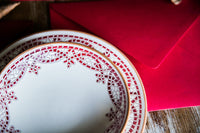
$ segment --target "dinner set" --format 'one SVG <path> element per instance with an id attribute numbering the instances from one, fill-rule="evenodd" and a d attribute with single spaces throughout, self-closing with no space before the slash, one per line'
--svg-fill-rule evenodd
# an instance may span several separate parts
<path id="1" fill-rule="evenodd" d="M 82 132 L 89 133 L 139 133 L 143 132 L 146 120 L 147 106 L 145 93 L 143 85 L 139 75 L 133 65 L 125 55 L 117 48 L 112 44 L 97 36 L 85 32 L 69 30 L 50 30 L 33 34 L 22 38 L 10 45 L 0 53 L 0 68 L 1 72 L 0 79 L 0 110 L 1 114 L 0 127 L 2 132 L 54 132 L 61 133 L 65 132 L 72 133 L 78 133 Z"/>

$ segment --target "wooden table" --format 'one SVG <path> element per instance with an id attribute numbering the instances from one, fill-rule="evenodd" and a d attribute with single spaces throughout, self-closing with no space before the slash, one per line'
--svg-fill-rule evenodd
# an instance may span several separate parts
<path id="1" fill-rule="evenodd" d="M 200 133 L 200 107 L 190 107 L 186 108 L 160 111 L 150 112 L 147 115 L 147 121 L 144 133 Z M 48 6 L 49 2 L 21 2 L 21 5 L 17 7 L 17 8 L 2 19 L 3 20 L 30 20 L 34 22 L 34 32 L 50 29 L 49 15 Z M 75 0 L 70 0 L 73 1 Z"/>

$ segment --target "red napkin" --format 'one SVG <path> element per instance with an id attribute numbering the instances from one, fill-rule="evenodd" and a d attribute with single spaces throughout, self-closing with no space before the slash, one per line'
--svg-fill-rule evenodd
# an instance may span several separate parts
<path id="1" fill-rule="evenodd" d="M 143 65 L 134 60 L 134 58 L 129 56 L 129 58 L 133 63 L 138 71 L 143 81 L 147 97 L 148 111 L 155 110 L 173 108 L 193 106 L 200 106 L 200 37 L 200 15 L 196 20 L 183 36 L 181 37 L 173 51 L 169 55 L 159 68 L 154 70 Z"/>
<path id="2" fill-rule="evenodd" d="M 33 29 L 31 28 L 33 24 L 31 23 L 33 22 L 27 21 L 13 21 L 9 20 L 11 21 L 0 21 L 0 42 L 1 42 L 0 46 L 0 50 L 4 49 L 6 46 L 20 38 L 28 34 L 30 34 Z"/>
<path id="3" fill-rule="evenodd" d="M 148 108 L 149 111 L 172 108 L 200 105 L 200 59 L 199 52 L 200 46 L 199 37 L 200 31 L 199 4 L 198 0 L 184 0 L 179 6 L 175 6 L 169 2 L 162 0 L 147 1 L 139 0 L 134 0 L 130 1 L 104 1 L 88 2 L 66 3 L 54 3 L 50 4 L 50 10 L 51 24 L 52 28 L 60 29 L 60 28 L 80 30 L 84 31 L 86 30 L 103 38 L 119 48 L 127 55 L 136 67 L 143 81 L 146 92 Z"/>

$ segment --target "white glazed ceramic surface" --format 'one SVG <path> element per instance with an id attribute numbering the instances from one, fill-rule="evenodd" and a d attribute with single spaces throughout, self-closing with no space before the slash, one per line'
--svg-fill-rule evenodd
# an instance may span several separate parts
<path id="1" fill-rule="evenodd" d="M 87 33 L 75 31 L 65 30 L 53 30 L 51 31 L 47 31 L 34 34 L 26 37 L 16 42 L 11 45 L 0 54 L 0 61 L 1 69 L 3 69 L 8 62 L 20 53 L 29 48 L 35 46 L 46 43 L 53 42 L 73 42 L 88 46 L 95 49 L 100 52 L 107 56 L 117 67 L 121 72 L 125 78 L 126 82 L 128 82 L 129 94 L 130 92 L 131 108 L 130 113 L 128 117 L 128 123 L 126 124 L 125 131 L 123 132 L 129 133 L 133 132 L 138 133 L 143 131 L 145 125 L 146 119 L 146 110 L 147 112 L 146 103 L 146 99 L 144 89 L 139 77 L 134 67 L 126 57 L 124 54 L 119 51 L 119 50 L 109 43 L 102 39 Z"/>
<path id="2" fill-rule="evenodd" d="M 79 44 L 65 43 L 53 43 L 38 46 L 26 51 L 18 56 L 7 65 L 0 75 L 1 110 L 1 121 L 0 125 L 2 130 L 6 132 L 43 133 L 47 132 L 58 133 L 69 132 L 78 133 L 82 132 L 87 133 L 100 133 L 104 132 L 113 133 L 120 132 L 124 127 L 129 110 L 129 104 L 128 89 L 118 70 L 105 56 L 90 48 Z"/>

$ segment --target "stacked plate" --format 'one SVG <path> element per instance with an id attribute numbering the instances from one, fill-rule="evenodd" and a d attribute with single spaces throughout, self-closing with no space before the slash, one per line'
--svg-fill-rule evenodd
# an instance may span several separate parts
<path id="1" fill-rule="evenodd" d="M 3 51 L 0 55 L 1 72 L 0 79 L 0 114 L 0 127 L 2 132 L 18 132 L 37 133 L 51 132 L 62 133 L 66 132 L 73 133 L 78 133 L 82 132 L 89 133 L 100 133 L 104 132 L 111 133 L 129 133 L 133 132 L 138 133 L 143 131 L 146 119 L 146 100 L 143 86 L 138 74 L 134 67 L 124 54 L 111 44 L 102 39 L 90 34 L 76 31 L 64 30 L 54 30 L 52 31 L 47 31 L 34 34 L 21 39 L 11 45 Z"/>

